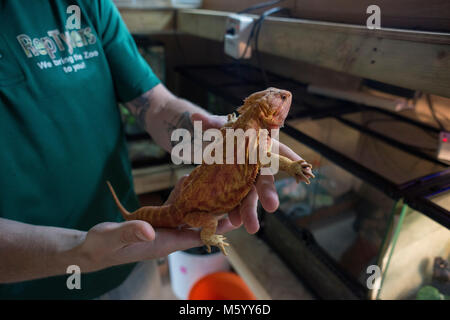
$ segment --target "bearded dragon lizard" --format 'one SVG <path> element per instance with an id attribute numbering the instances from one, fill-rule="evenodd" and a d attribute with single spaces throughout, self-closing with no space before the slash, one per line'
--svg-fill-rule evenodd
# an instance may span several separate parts
<path id="1" fill-rule="evenodd" d="M 228 164 L 224 160 L 223 164 L 209 164 L 203 163 L 195 168 L 185 180 L 178 196 L 172 204 L 160 206 L 145 206 L 132 213 L 128 212 L 120 203 L 109 181 L 107 183 L 122 216 L 127 220 L 145 220 L 155 227 L 177 227 L 185 224 L 194 228 L 201 228 L 200 237 L 210 253 L 211 246 L 218 246 L 226 256 L 225 246 L 229 245 L 225 240 L 224 236 L 215 234 L 219 219 L 225 214 L 238 206 L 249 192 L 254 184 L 262 164 L 259 160 L 255 163 L 249 162 L 249 143 L 245 142 L 246 156 L 244 164 Z M 239 116 L 229 115 L 227 123 L 221 129 L 224 147 L 226 144 L 226 129 L 254 129 L 258 133 L 260 129 L 276 129 L 282 126 L 289 111 L 293 95 L 288 91 L 272 88 L 254 93 L 245 99 L 243 105 L 237 109 Z M 280 169 L 295 177 L 298 182 L 303 181 L 309 185 L 309 178 L 314 178 L 311 165 L 304 160 L 294 161 L 282 156 L 270 152 L 271 139 L 269 135 L 267 139 L 269 157 L 278 157 Z M 255 143 L 260 144 L 258 138 Z"/>

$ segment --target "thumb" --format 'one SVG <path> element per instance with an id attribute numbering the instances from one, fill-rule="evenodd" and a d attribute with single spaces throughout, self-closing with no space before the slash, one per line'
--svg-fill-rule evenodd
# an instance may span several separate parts
<path id="1" fill-rule="evenodd" d="M 140 242 L 144 242 L 153 241 L 155 238 L 155 232 L 152 226 L 148 223 L 144 221 L 138 220 L 122 222 L 117 229 L 113 231 L 114 233 L 115 239 L 117 239 L 120 245 L 127 245 Z"/>

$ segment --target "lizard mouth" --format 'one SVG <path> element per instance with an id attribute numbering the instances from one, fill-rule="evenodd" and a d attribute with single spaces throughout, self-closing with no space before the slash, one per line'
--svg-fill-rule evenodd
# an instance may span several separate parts
<path id="1" fill-rule="evenodd" d="M 284 126 L 284 122 L 285 120 L 283 117 L 282 119 L 278 119 L 266 120 L 265 122 L 267 129 L 275 129 L 280 128 Z"/>
<path id="2" fill-rule="evenodd" d="M 284 126 L 284 119 L 278 119 L 274 118 L 276 119 L 268 120 L 266 121 L 266 125 L 268 129 L 275 129 Z"/>
<path id="3" fill-rule="evenodd" d="M 290 108 L 290 106 L 283 106 L 278 109 L 273 115 L 271 119 L 266 120 L 266 123 L 269 129 L 273 129 L 281 127 L 285 126 L 284 125 L 284 123 Z"/>

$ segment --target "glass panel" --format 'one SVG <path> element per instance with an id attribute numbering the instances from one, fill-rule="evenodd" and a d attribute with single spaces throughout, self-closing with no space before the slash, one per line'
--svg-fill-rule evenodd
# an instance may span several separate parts
<path id="1" fill-rule="evenodd" d="M 402 184 L 420 177 L 444 170 L 446 167 L 421 158 L 401 150 L 377 139 L 350 127 L 335 119 L 329 118 L 311 121 L 293 120 L 288 123 L 302 132 L 342 153 L 346 156 L 384 177 L 388 180 L 396 184 Z"/>
<path id="2" fill-rule="evenodd" d="M 365 286 L 367 277 L 366 269 L 368 265 L 374 264 L 385 236 L 388 223 L 394 201 L 385 195 L 328 160 L 309 148 L 284 134 L 280 134 L 280 140 L 288 145 L 296 152 L 313 165 L 316 178 L 311 180 L 311 185 L 297 184 L 293 178 L 288 177 L 283 173 L 279 173 L 276 177 L 276 186 L 280 201 L 279 214 L 286 215 L 295 227 L 308 229 L 313 235 L 318 244 L 336 261 L 339 266 Z"/>
<path id="3" fill-rule="evenodd" d="M 379 293 L 379 299 L 443 299 L 450 296 L 449 260 L 450 256 L 450 231 L 441 225 L 417 211 L 407 207 L 403 219 L 395 219 L 394 228 L 400 230 L 393 249 L 392 245 L 395 241 L 390 242 L 391 246 L 383 255 L 380 264 L 387 260 L 393 250 L 388 264 L 383 271 L 383 283 Z"/>
<path id="4" fill-rule="evenodd" d="M 350 120 L 366 128 L 386 136 L 424 153 L 429 155 L 435 157 L 438 145 L 438 134 L 401 120 L 379 112 L 371 111 L 365 111 L 363 112 L 353 113 L 345 115 L 341 117 Z"/>

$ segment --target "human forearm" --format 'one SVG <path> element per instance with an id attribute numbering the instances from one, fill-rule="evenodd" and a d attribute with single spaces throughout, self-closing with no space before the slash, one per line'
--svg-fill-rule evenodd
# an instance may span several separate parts
<path id="1" fill-rule="evenodd" d="M 9 283 L 65 274 L 68 266 L 74 264 L 78 265 L 83 264 L 82 257 L 74 248 L 78 246 L 84 239 L 86 233 L 76 230 L 43 226 L 37 226 L 0 218 L 0 283 Z"/>
<path id="2" fill-rule="evenodd" d="M 159 145 L 169 152 L 172 148 L 173 144 L 171 140 L 171 135 L 173 130 L 180 128 L 186 129 L 193 134 L 193 124 L 190 117 L 194 113 L 199 113 L 208 114 L 207 111 L 186 100 L 177 97 L 171 93 L 163 85 L 159 85 L 141 96 L 126 104 L 126 105 L 137 118 L 139 122 Z"/>
<path id="3" fill-rule="evenodd" d="M 150 110 L 145 121 L 146 127 L 147 130 L 154 140 L 167 151 L 170 151 L 177 142 L 171 141 L 171 137 L 173 130 L 182 128 L 187 129 L 193 138 L 194 128 L 191 119 L 191 115 L 194 113 L 205 113 L 205 111 L 197 106 L 186 100 L 174 97 L 173 99 L 168 100 L 164 107 L 159 110 L 154 111 Z"/>

